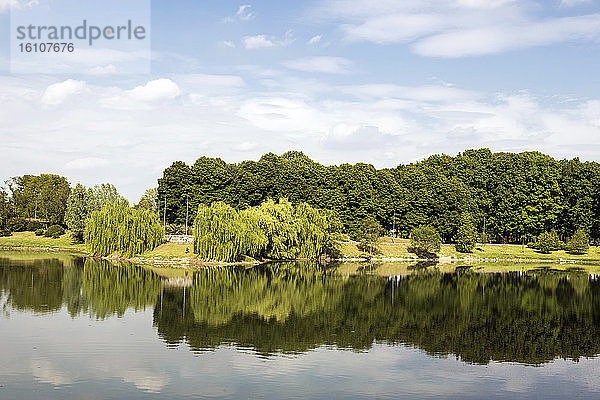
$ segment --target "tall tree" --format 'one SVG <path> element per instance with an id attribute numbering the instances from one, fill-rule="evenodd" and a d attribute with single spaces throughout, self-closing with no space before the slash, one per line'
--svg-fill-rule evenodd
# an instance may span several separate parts
<path id="1" fill-rule="evenodd" d="M 48 219 L 51 224 L 63 224 L 66 208 L 67 199 L 70 192 L 70 185 L 66 178 L 61 176 L 49 174 L 42 174 L 38 176 L 28 175 L 13 177 L 7 182 L 15 209 L 17 215 L 24 218 L 35 218 L 33 217 Z"/>

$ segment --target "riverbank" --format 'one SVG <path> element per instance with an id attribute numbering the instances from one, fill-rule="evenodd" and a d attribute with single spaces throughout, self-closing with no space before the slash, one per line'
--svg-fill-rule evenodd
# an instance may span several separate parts
<path id="1" fill-rule="evenodd" d="M 459 253 L 455 249 L 453 244 L 442 245 L 438 261 L 442 263 L 450 263 L 461 262 L 469 264 L 483 262 L 540 263 L 600 263 L 600 247 L 591 246 L 587 254 L 581 255 L 573 255 L 563 251 L 556 251 L 549 254 L 544 254 L 525 246 L 517 245 L 478 244 L 472 253 Z M 240 263 L 231 263 L 209 262 L 202 260 L 192 253 L 194 247 L 189 244 L 165 243 L 152 250 L 132 258 L 112 257 L 107 258 L 117 261 L 127 261 L 171 267 L 175 266 L 190 267 L 240 265 L 256 265 L 262 262 L 251 260 Z M 405 239 L 396 239 L 392 242 L 390 238 L 382 238 L 374 255 L 367 255 L 359 250 L 356 242 L 348 242 L 340 243 L 341 256 L 339 261 L 362 261 L 367 260 L 385 262 L 414 262 L 423 261 L 413 254 L 408 252 L 409 242 Z M 71 252 L 75 254 L 86 254 L 85 245 L 73 243 L 68 233 L 56 239 L 37 236 L 32 232 L 18 232 L 8 237 L 0 237 L 0 250 L 51 251 Z"/>

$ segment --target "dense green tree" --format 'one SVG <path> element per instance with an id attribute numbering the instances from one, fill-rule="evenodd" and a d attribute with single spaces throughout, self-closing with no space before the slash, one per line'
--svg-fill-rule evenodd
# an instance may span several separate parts
<path id="1" fill-rule="evenodd" d="M 93 211 L 100 210 L 104 205 L 114 203 L 118 201 L 124 201 L 123 197 L 119 195 L 117 190 L 114 185 L 106 183 L 97 185 L 89 189 L 78 183 L 72 190 L 67 200 L 67 204 L 65 216 L 65 223 L 76 241 L 80 242 L 84 242 L 84 233 L 86 222 Z"/>
<path id="2" fill-rule="evenodd" d="M 383 233 L 383 229 L 381 225 L 374 217 L 370 217 L 363 221 L 362 222 L 361 229 L 359 235 L 359 243 L 358 248 L 363 251 L 372 254 L 379 252 L 378 247 L 378 242 L 380 238 Z"/>
<path id="3" fill-rule="evenodd" d="M 588 252 L 589 248 L 589 237 L 582 228 L 578 228 L 575 232 L 566 245 L 566 249 L 569 253 L 574 254 L 584 254 Z"/>
<path id="4" fill-rule="evenodd" d="M 27 175 L 11 178 L 7 183 L 9 188 L 16 215 L 25 218 L 40 218 L 47 219 L 53 224 L 63 224 L 66 209 L 67 199 L 71 190 L 69 183 L 65 177 L 49 174 L 42 174 L 38 176 Z"/>
<path id="5" fill-rule="evenodd" d="M 466 212 L 461 215 L 459 225 L 455 240 L 455 247 L 457 251 L 465 253 L 470 253 L 474 248 L 476 244 L 477 236 L 477 232 L 475 228 L 471 214 Z"/>
<path id="6" fill-rule="evenodd" d="M 141 208 L 149 210 L 158 213 L 159 209 L 158 196 L 158 188 L 152 188 L 146 190 L 138 203 L 133 207 L 137 208 Z"/>
<path id="7" fill-rule="evenodd" d="M 0 229 L 5 228 L 9 219 L 11 216 L 11 209 L 10 198 L 7 192 L 2 188 L 0 188 Z"/>
<path id="8" fill-rule="evenodd" d="M 436 253 L 440 251 L 441 245 L 441 238 L 438 232 L 432 226 L 420 226 L 412 230 L 410 236 L 411 244 L 409 250 L 422 257 L 436 257 Z"/>
<path id="9" fill-rule="evenodd" d="M 564 243 L 560 239 L 556 231 L 553 230 L 549 232 L 545 232 L 539 235 L 537 242 L 537 248 L 543 253 L 550 253 L 550 252 L 562 249 L 564 247 Z"/>
<path id="10" fill-rule="evenodd" d="M 91 212 L 96 210 L 96 202 L 93 191 L 78 183 L 72 190 L 68 198 L 65 219 L 65 223 L 70 231 L 74 239 L 79 242 L 83 242 L 84 238 L 85 223 Z"/>
<path id="11" fill-rule="evenodd" d="M 159 182 L 160 207 L 167 206 L 166 219 L 168 223 L 184 224 L 187 199 L 192 221 L 200 204 L 209 205 L 215 201 L 222 201 L 239 210 L 258 205 L 269 198 L 288 198 L 294 205 L 301 202 L 335 213 L 343 225 L 343 231 L 355 239 L 359 239 L 362 220 L 373 217 L 387 230 L 391 229 L 395 214 L 397 234 L 407 238 L 413 228 L 428 224 L 436 229 L 444 242 L 452 242 L 458 233 L 461 212 L 470 212 L 476 230 L 485 234 L 493 242 L 527 243 L 534 240 L 543 232 L 555 229 L 563 241 L 572 235 L 578 227 L 584 228 L 592 238 L 600 238 L 600 165 L 595 162 L 581 162 L 576 159 L 559 161 L 538 152 L 508 153 L 493 153 L 488 149 L 465 150 L 454 157 L 447 155 L 433 155 L 421 161 L 388 169 L 377 170 L 370 164 L 347 164 L 327 166 L 314 162 L 301 152 L 287 152 L 280 156 L 272 153 L 265 154 L 259 160 L 230 164 L 218 158 L 201 157 L 191 167 L 182 162 L 177 162 L 167 168 Z"/>

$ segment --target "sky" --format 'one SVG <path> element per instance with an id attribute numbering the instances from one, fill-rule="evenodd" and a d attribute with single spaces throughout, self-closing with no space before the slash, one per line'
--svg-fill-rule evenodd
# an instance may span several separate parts
<path id="1" fill-rule="evenodd" d="M 0 0 L 0 181 L 22 174 L 54 173 L 66 176 L 72 184 L 114 183 L 122 195 L 135 203 L 147 188 L 155 187 L 164 169 L 177 159 L 191 164 L 201 156 L 220 157 L 229 163 L 258 158 L 267 152 L 282 153 L 295 149 L 326 165 L 365 162 L 380 168 L 413 162 L 438 153 L 454 155 L 467 149 L 486 147 L 494 151 L 541 151 L 559 159 L 576 157 L 600 162 L 600 0 L 412 0 L 226 1 L 151 1 L 151 69 L 145 73 L 123 73 L 122 63 L 144 56 L 132 51 L 102 53 L 102 57 L 87 57 L 85 72 L 22 74 L 10 72 L 10 12 L 53 8 L 53 0 Z"/>

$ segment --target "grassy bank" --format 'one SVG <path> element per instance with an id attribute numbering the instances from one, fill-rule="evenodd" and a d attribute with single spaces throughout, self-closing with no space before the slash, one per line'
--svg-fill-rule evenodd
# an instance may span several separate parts
<path id="1" fill-rule="evenodd" d="M 600 247 L 591 247 L 587 254 L 581 255 L 575 255 L 569 254 L 564 251 L 556 251 L 549 254 L 544 254 L 532 249 L 519 245 L 510 245 L 478 244 L 472 253 L 460 253 L 455 250 L 454 245 L 443 245 L 439 254 L 442 261 L 462 261 L 466 262 L 506 260 L 516 262 L 521 261 L 525 262 L 570 260 L 579 262 L 600 263 Z M 19 249 L 52 249 L 70 251 L 79 253 L 85 251 L 85 244 L 75 244 L 68 233 L 56 239 L 37 236 L 32 232 L 16 232 L 11 237 L 0 237 L 0 248 Z M 159 264 L 164 263 L 201 264 L 202 260 L 192 253 L 194 247 L 190 244 L 164 243 L 153 250 L 144 253 L 133 260 L 135 261 Z M 408 252 L 409 241 L 405 239 L 396 239 L 382 238 L 377 247 L 379 251 L 373 258 L 378 259 L 400 259 L 409 261 L 417 259 L 416 255 Z M 345 242 L 340 244 L 341 253 L 343 258 L 359 258 L 365 254 L 360 251 L 355 243 Z M 190 250 L 187 254 L 186 249 Z"/>
<path id="2" fill-rule="evenodd" d="M 570 254 L 565 251 L 555 251 L 549 254 L 544 254 L 538 251 L 525 246 L 508 244 L 507 245 L 485 244 L 487 245 L 478 244 L 472 253 L 461 253 L 456 250 L 454 245 L 450 244 L 444 244 L 438 254 L 441 259 L 460 260 L 464 261 L 475 260 L 494 260 L 541 261 L 547 261 L 570 260 L 581 262 L 591 262 L 600 263 L 600 248 L 592 246 L 586 254 L 582 255 L 576 255 Z M 390 243 L 389 238 L 385 238 L 378 245 L 378 251 L 374 258 L 386 259 L 387 258 L 415 259 L 418 257 L 408 251 L 409 243 L 407 239 L 396 239 L 394 243 Z M 353 243 L 346 242 L 341 244 L 341 250 L 343 257 L 350 258 L 358 258 L 365 254 Z"/>
<path id="3" fill-rule="evenodd" d="M 0 247 L 11 248 L 24 248 L 57 249 L 80 252 L 85 250 L 85 245 L 73 243 L 71 235 L 67 233 L 56 239 L 42 236 L 37 236 L 32 232 L 15 232 L 12 236 L 4 237 L 0 237 Z"/>

